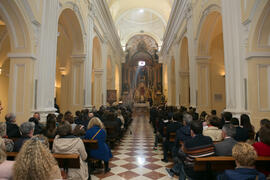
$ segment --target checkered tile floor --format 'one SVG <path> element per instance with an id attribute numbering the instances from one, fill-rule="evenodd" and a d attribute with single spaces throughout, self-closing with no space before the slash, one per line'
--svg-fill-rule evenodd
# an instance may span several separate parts
<path id="1" fill-rule="evenodd" d="M 104 173 L 93 175 L 91 176 L 92 180 L 102 179 L 105 180 L 130 180 L 128 179 L 137 180 L 154 180 L 179 179 L 176 177 L 171 179 L 167 174 L 165 168 L 167 167 L 171 168 L 173 166 L 172 162 L 167 163 L 161 162 L 162 156 L 162 148 L 159 146 L 157 150 L 153 150 L 154 141 L 154 137 L 153 130 L 149 122 L 149 118 L 147 113 L 141 112 L 134 115 L 134 119 L 129 129 L 119 145 L 112 151 L 113 157 L 110 161 L 109 165 L 112 170 L 108 173 L 104 174 Z"/>

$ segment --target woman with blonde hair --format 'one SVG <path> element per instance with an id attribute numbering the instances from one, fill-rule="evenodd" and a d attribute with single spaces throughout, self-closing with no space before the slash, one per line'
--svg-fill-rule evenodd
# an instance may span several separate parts
<path id="1" fill-rule="evenodd" d="M 235 145 L 232 150 L 232 155 L 235 160 L 236 168 L 235 170 L 226 170 L 223 174 L 218 177 L 218 180 L 249 180 L 253 179 L 260 180 L 264 180 L 266 179 L 264 175 L 256 170 L 255 167 L 255 163 L 257 158 L 257 154 L 254 148 L 250 144 L 241 142 Z"/>
<path id="2" fill-rule="evenodd" d="M 4 140 L 0 137 L 0 179 L 11 179 L 12 177 L 12 171 L 14 163 L 13 161 L 7 161 L 6 158 L 6 153 L 5 151 L 6 149 Z"/>
<path id="3" fill-rule="evenodd" d="M 104 130 L 104 126 L 100 119 L 96 117 L 93 117 L 90 121 L 88 125 L 88 129 L 85 136 L 85 139 L 96 140 L 98 141 L 98 149 L 96 150 L 87 150 L 88 154 L 89 155 L 94 158 L 96 159 L 103 160 L 104 162 L 104 169 L 105 173 L 110 171 L 109 164 L 109 159 L 112 158 L 112 154 L 111 151 L 106 143 L 106 131 Z"/>
<path id="4" fill-rule="evenodd" d="M 39 137 L 34 136 L 34 137 L 26 141 L 22 147 L 16 158 L 16 160 L 13 171 L 14 171 L 13 178 L 13 180 L 49 180 L 62 179 L 60 170 L 57 163 L 55 159 L 48 148 L 44 143 Z"/>

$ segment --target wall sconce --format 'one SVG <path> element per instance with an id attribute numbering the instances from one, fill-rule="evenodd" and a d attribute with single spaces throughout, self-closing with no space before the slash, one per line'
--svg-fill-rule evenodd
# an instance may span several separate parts
<path id="1" fill-rule="evenodd" d="M 62 76 L 65 76 L 67 74 L 66 69 L 65 67 L 60 67 L 59 69 Z"/>
<path id="2" fill-rule="evenodd" d="M 61 84 L 56 82 L 55 83 L 55 88 L 61 88 Z"/>
<path id="3" fill-rule="evenodd" d="M 2 73 L 2 67 L 0 67 L 0 76 Z"/>
<path id="4" fill-rule="evenodd" d="M 223 71 L 219 74 L 223 77 L 225 77 L 225 71 Z"/>

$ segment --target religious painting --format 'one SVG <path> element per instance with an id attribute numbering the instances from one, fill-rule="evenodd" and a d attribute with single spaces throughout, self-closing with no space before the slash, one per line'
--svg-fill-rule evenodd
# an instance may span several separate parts
<path id="1" fill-rule="evenodd" d="M 117 90 L 107 90 L 107 102 L 111 104 L 110 105 L 114 102 L 118 101 L 117 100 Z"/>

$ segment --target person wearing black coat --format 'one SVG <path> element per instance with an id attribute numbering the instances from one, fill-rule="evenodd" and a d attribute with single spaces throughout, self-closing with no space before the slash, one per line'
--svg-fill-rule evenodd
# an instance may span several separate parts
<path id="1" fill-rule="evenodd" d="M 6 128 L 7 128 L 6 130 L 8 138 L 17 138 L 21 136 L 18 125 L 16 123 L 16 118 L 15 114 L 11 113 L 9 113 L 5 116 L 6 124 Z"/>

